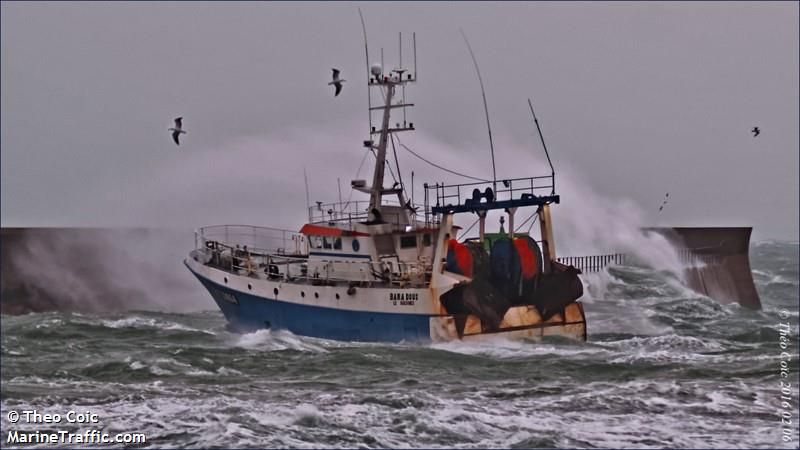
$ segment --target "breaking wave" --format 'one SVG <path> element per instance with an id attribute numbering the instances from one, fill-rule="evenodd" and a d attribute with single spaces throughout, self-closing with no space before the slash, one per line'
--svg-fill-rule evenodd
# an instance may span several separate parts
<path id="1" fill-rule="evenodd" d="M 797 246 L 763 242 L 753 247 L 751 262 L 764 310 L 751 312 L 736 305 L 723 305 L 681 287 L 670 272 L 621 265 L 584 277 L 589 342 L 576 343 L 554 338 L 539 342 L 492 337 L 473 342 L 379 344 L 339 342 L 297 336 L 285 331 L 264 330 L 246 334 L 229 333 L 221 313 L 215 310 L 188 313 L 136 312 L 100 314 L 41 313 L 2 317 L 2 410 L 27 408 L 56 413 L 85 408 L 100 415 L 102 430 L 146 432 L 150 447 L 250 447 L 335 448 L 440 447 L 489 448 L 497 447 L 728 448 L 796 448 L 797 427 L 789 444 L 780 440 L 780 321 L 792 323 L 791 361 L 797 362 Z M 798 401 L 796 385 L 790 397 Z M 34 431 L 34 424 L 18 427 Z"/>

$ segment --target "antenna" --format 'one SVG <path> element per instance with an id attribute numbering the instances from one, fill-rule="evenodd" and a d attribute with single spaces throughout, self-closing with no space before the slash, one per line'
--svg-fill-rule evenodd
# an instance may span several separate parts
<path id="1" fill-rule="evenodd" d="M 370 136 L 378 134 L 379 138 L 376 146 L 373 140 L 365 141 L 365 146 L 369 147 L 375 154 L 376 158 L 373 180 L 370 188 L 362 190 L 370 193 L 369 220 L 365 223 L 384 223 L 381 217 L 382 198 L 386 194 L 397 195 L 400 205 L 407 203 L 405 186 L 400 172 L 394 134 L 403 131 L 414 131 L 413 123 L 407 123 L 404 119 L 402 127 L 398 120 L 393 127 L 390 122 L 392 109 L 409 107 L 414 105 L 405 103 L 404 96 L 400 102 L 395 103 L 406 83 L 415 81 L 410 74 L 403 78 L 405 70 L 402 66 L 394 68 L 385 72 L 384 51 L 380 49 L 381 65 L 376 64 L 370 68 L 370 73 L 377 78 L 374 82 L 370 80 L 369 87 L 381 89 L 382 106 L 371 107 L 371 110 L 382 110 L 381 129 L 376 131 L 375 127 L 371 126 Z M 386 156 L 393 157 L 398 170 L 398 178 L 395 178 L 396 184 L 387 190 L 382 186 L 387 166 L 394 179 L 394 172 Z M 402 58 L 402 34 L 399 34 L 399 57 Z M 404 220 L 412 221 L 410 214 L 404 214 Z M 392 155 L 387 155 L 388 145 L 391 145 Z"/>
<path id="2" fill-rule="evenodd" d="M 400 72 L 397 72 L 402 79 L 403 74 L 402 53 L 402 32 L 399 32 L 399 66 Z M 405 83 L 402 86 L 402 103 L 404 104 L 406 103 L 405 90 Z M 406 126 L 406 108 L 402 108 L 403 112 L 403 123 L 404 129 Z"/>
<path id="3" fill-rule="evenodd" d="M 496 192 L 496 169 L 492 135 L 487 104 L 485 92 L 477 61 L 473 51 L 463 30 L 464 29 L 459 29 L 467 46 L 475 67 L 481 88 L 484 107 L 490 144 L 491 155 L 492 159 L 493 177 L 493 187 Z"/>
<path id="4" fill-rule="evenodd" d="M 367 35 L 364 18 L 359 7 L 358 10 L 362 26 L 363 35 L 364 37 L 366 63 L 367 75 L 367 79 L 369 83 L 370 77 L 370 69 L 369 56 L 367 42 Z M 369 130 L 372 130 L 371 120 L 372 116 L 371 111 L 371 91 L 367 83 L 368 97 L 368 102 Z"/>
<path id="5" fill-rule="evenodd" d="M 310 199 L 308 181 L 307 176 L 306 169 L 304 166 L 304 175 L 305 185 L 306 201 L 309 218 L 308 219 L 309 223 L 311 222 L 312 217 L 310 207 Z"/>
<path id="6" fill-rule="evenodd" d="M 536 116 L 530 98 L 528 98 L 528 102 L 530 110 L 532 114 L 541 142 L 551 170 L 552 184 L 552 194 L 555 195 L 555 173 L 544 139 Z"/>
<path id="7" fill-rule="evenodd" d="M 412 169 L 411 178 L 411 198 L 412 208 L 414 205 L 414 177 L 415 175 L 413 170 Z"/>
<path id="8" fill-rule="evenodd" d="M 399 68 L 403 69 L 402 68 L 402 32 L 399 32 L 399 42 L 398 40 L 399 46 Z"/>
<path id="9" fill-rule="evenodd" d="M 413 44 L 414 64 L 414 80 L 417 81 L 417 74 L 416 53 L 416 45 L 415 32 L 413 32 L 412 35 Z"/>

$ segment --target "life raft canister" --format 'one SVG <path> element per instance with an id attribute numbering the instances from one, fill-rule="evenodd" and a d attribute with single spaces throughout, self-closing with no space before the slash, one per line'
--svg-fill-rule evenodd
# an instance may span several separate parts
<path id="1" fill-rule="evenodd" d="M 451 272 L 460 274 L 469 277 L 473 277 L 473 258 L 470 249 L 465 245 L 454 239 L 450 239 L 448 242 L 448 246 L 445 269 Z"/>

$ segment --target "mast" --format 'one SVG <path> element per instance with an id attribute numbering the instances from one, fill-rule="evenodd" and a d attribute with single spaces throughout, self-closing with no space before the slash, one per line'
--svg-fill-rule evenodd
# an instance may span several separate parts
<path id="1" fill-rule="evenodd" d="M 396 185 L 388 189 L 384 187 L 386 156 L 391 133 L 414 130 L 414 123 L 397 123 L 395 127 L 391 127 L 391 110 L 395 108 L 403 108 L 403 115 L 405 119 L 405 108 L 413 105 L 402 100 L 398 103 L 393 103 L 398 85 L 404 90 L 405 84 L 416 81 L 414 76 L 401 66 L 385 74 L 382 65 L 374 64 L 370 69 L 370 77 L 367 84 L 371 87 L 376 87 L 383 91 L 384 102 L 383 106 L 370 107 L 370 116 L 373 110 L 382 110 L 381 128 L 377 130 L 371 127 L 371 135 L 379 134 L 377 147 L 371 139 L 364 144 L 376 151 L 376 158 L 372 181 L 368 191 L 362 190 L 370 194 L 370 200 L 369 213 L 371 221 L 378 223 L 382 222 L 383 212 L 382 198 L 384 194 L 397 195 L 400 207 L 404 210 L 405 224 L 411 224 L 413 216 L 410 209 L 405 208 L 406 200 L 404 194 L 404 187 L 401 181 Z"/>
<path id="2" fill-rule="evenodd" d="M 386 99 L 383 113 L 382 126 L 380 133 L 379 143 L 377 148 L 376 161 L 371 189 L 370 212 L 378 211 L 379 214 L 382 200 L 383 186 L 385 171 L 386 152 L 388 140 L 391 103 L 394 93 L 394 86 L 391 82 L 387 82 L 385 90 L 385 95 Z M 375 221 L 379 217 L 374 217 Z"/>

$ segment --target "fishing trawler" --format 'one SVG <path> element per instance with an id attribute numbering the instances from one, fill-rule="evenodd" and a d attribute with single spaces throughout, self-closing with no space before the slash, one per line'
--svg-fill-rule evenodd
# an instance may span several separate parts
<path id="1" fill-rule="evenodd" d="M 561 200 L 555 189 L 555 171 L 548 175 L 461 184 L 424 184 L 424 204 L 413 205 L 402 181 L 386 188 L 384 180 L 389 145 L 395 148 L 395 134 L 415 131 L 413 122 L 392 122 L 392 112 L 414 106 L 405 102 L 405 87 L 417 81 L 415 38 L 413 70 L 400 66 L 386 72 L 381 64 L 367 65 L 368 91 L 379 90 L 383 103 L 373 107 L 370 95 L 369 139 L 362 144 L 376 156 L 370 185 L 364 180 L 352 180 L 351 189 L 369 196 L 369 200 L 309 205 L 308 221 L 295 231 L 254 226 L 226 225 L 199 228 L 195 233 L 195 246 L 184 263 L 207 289 L 232 327 L 241 330 L 284 329 L 299 335 L 347 341 L 437 341 L 477 339 L 493 335 L 532 338 L 554 335 L 586 341 L 585 313 L 579 300 L 583 292 L 578 269 L 557 262 L 550 208 Z M 514 216 L 522 208 L 533 208 L 540 225 L 539 240 L 515 231 Z M 460 241 L 454 221 L 455 214 L 477 215 L 479 236 Z M 488 211 L 503 210 L 508 214 L 508 232 L 488 238 L 485 224 Z M 380 127 L 372 127 L 372 113 L 380 115 Z"/>

